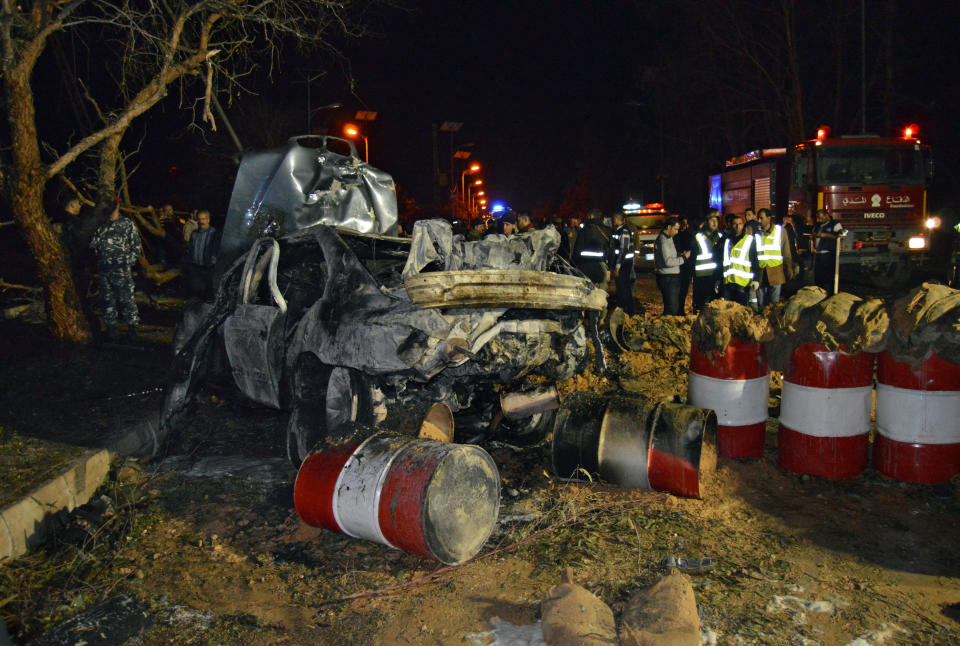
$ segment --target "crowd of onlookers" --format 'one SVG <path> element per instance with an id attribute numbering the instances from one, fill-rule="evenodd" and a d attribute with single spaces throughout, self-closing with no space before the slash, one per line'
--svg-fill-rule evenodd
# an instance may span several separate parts
<path id="1" fill-rule="evenodd" d="M 692 310 L 697 313 L 708 302 L 722 298 L 759 310 L 771 303 L 776 303 L 803 285 L 814 283 L 832 294 L 835 290 L 838 240 L 845 233 L 841 225 L 823 208 L 805 218 L 791 214 L 778 223 L 770 209 L 747 209 L 741 213 L 729 213 L 723 218 L 717 209 L 709 209 L 704 217 L 692 220 L 685 216 L 667 216 L 653 246 L 654 275 L 664 303 L 664 315 L 684 315 L 686 299 L 692 288 Z M 598 210 L 591 210 L 582 218 L 576 215 L 565 222 L 558 219 L 551 223 L 562 233 L 558 255 L 572 264 L 604 291 L 614 282 L 614 302 L 628 314 L 634 314 L 632 291 L 636 277 L 637 247 L 636 232 L 622 211 L 606 217 Z M 494 234 L 510 235 L 535 228 L 528 214 L 507 212 L 499 217 L 475 218 L 470 224 L 454 222 L 454 230 L 470 241 Z"/>
<path id="2" fill-rule="evenodd" d="M 692 286 L 694 313 L 712 300 L 724 298 L 758 310 L 783 298 L 785 290 L 812 281 L 832 293 L 835 287 L 837 241 L 845 231 L 825 210 L 816 211 L 816 222 L 790 215 L 779 224 L 767 208 L 727 214 L 722 222 L 719 211 L 711 208 L 704 217 L 693 221 L 683 216 L 668 216 L 654 243 L 654 273 L 667 316 L 684 314 L 686 298 Z M 213 297 L 213 274 L 220 246 L 220 232 L 211 225 L 209 211 L 177 212 L 170 206 L 124 209 L 115 201 L 85 208 L 75 196 L 65 200 L 60 214 L 52 218 L 69 254 L 78 290 L 84 302 L 96 277 L 101 313 L 108 336 L 115 337 L 118 322 L 125 322 L 128 335 L 136 338 L 139 319 L 134 299 L 133 269 L 137 267 L 142 278 L 159 287 L 169 283 L 184 296 L 209 300 Z M 614 303 L 628 314 L 634 314 L 633 284 L 636 278 L 637 247 L 636 232 L 622 211 L 605 218 L 596 208 L 585 215 L 550 222 L 561 234 L 558 255 L 604 290 L 614 281 Z M 496 217 L 478 217 L 468 222 L 454 221 L 454 230 L 472 242 L 494 234 L 510 236 L 536 229 L 530 214 L 506 212 Z"/>
<path id="3" fill-rule="evenodd" d="M 158 287 L 171 283 L 183 296 L 209 300 L 213 294 L 213 273 L 220 245 L 220 232 L 211 224 L 209 211 L 177 212 L 168 203 L 160 208 L 123 208 L 116 200 L 85 207 L 78 198 L 71 196 L 64 201 L 61 211 L 51 218 L 69 255 L 77 290 L 85 307 L 95 278 L 100 312 L 108 338 L 115 338 L 119 321 L 125 324 L 128 337 L 135 339 L 138 333 L 139 317 L 134 298 L 133 272 L 135 267 L 143 279 Z"/>

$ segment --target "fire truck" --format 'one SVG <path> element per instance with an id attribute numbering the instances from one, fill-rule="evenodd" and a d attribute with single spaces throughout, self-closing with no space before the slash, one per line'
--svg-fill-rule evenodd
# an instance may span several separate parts
<path id="1" fill-rule="evenodd" d="M 779 148 L 757 150 L 726 161 L 723 172 L 709 177 L 710 205 L 725 213 L 741 213 L 747 208 L 769 208 L 779 219 L 788 214 L 799 216 L 794 222 L 813 225 L 815 211 L 823 207 L 849 232 L 841 240 L 840 264 L 866 269 L 880 282 L 906 282 L 914 268 L 926 262 L 931 232 L 939 223 L 936 218 L 927 219 L 927 188 L 932 179 L 933 163 L 929 147 L 917 138 L 917 126 L 911 125 L 904 129 L 902 136 L 885 138 L 874 135 L 831 136 L 828 127 L 819 127 L 816 138 L 787 149 Z"/>

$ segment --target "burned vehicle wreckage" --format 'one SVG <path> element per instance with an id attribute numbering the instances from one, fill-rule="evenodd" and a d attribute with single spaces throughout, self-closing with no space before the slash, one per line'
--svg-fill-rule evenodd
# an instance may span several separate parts
<path id="1" fill-rule="evenodd" d="M 359 160 L 348 141 L 299 137 L 280 149 L 245 157 L 237 177 L 224 231 L 215 302 L 189 308 L 175 343 L 177 354 L 160 417 L 160 437 L 169 441 L 176 436 L 176 423 L 202 385 L 210 379 L 230 379 L 245 397 L 267 406 L 290 411 L 286 444 L 291 461 L 298 465 L 321 440 L 376 426 L 397 427 L 405 417 L 419 421 L 428 408 L 441 403 L 458 415 L 458 432 L 485 429 L 502 416 L 500 397 L 541 383 L 567 379 L 587 367 L 587 337 L 596 334 L 597 319 L 607 297 L 555 255 L 561 237 L 553 228 L 511 236 L 494 236 L 468 243 L 444 220 L 417 221 L 412 239 L 395 238 L 397 214 L 393 179 Z M 547 412 L 513 422 L 515 431 L 542 433 L 553 420 Z M 350 154 L 331 152 L 330 144 L 349 144 Z"/>

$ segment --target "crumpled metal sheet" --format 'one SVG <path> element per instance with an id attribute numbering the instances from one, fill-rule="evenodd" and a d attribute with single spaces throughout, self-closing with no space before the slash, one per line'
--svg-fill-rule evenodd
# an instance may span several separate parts
<path id="1" fill-rule="evenodd" d="M 318 224 L 341 226 L 361 232 L 391 236 L 397 233 L 397 206 L 395 184 L 390 175 L 364 163 L 354 155 L 342 155 L 327 149 L 328 139 L 342 142 L 354 150 L 352 143 L 335 137 L 294 137 L 281 148 L 244 154 L 238 170 L 221 239 L 221 250 L 216 271 L 217 277 L 258 239 L 266 236 L 279 237 Z"/>
<path id="2" fill-rule="evenodd" d="M 560 235 L 551 224 L 544 229 L 510 236 L 490 235 L 478 241 L 467 241 L 460 235 L 454 235 L 451 224 L 445 220 L 435 219 L 417 221 L 414 225 L 410 252 L 402 275 L 404 279 L 417 274 L 425 267 L 434 262 L 442 264 L 444 271 L 495 269 L 512 269 L 548 271 L 561 241 Z"/>
<path id="3" fill-rule="evenodd" d="M 377 241 L 396 243 L 400 241 L 319 225 L 281 237 L 277 244 L 280 268 L 278 272 L 257 271 L 258 280 L 279 281 L 280 285 L 245 286 L 246 266 L 258 267 L 259 243 L 235 261 L 219 281 L 216 302 L 196 327 L 176 357 L 161 416 L 160 434 L 167 435 L 222 353 L 239 387 L 250 398 L 272 406 L 287 407 L 282 379 L 289 379 L 304 352 L 317 356 L 319 364 L 364 375 L 365 387 L 385 386 L 396 401 L 416 399 L 447 402 L 454 411 L 470 403 L 472 392 L 486 384 L 507 383 L 531 372 L 555 379 L 565 379 L 583 370 L 587 359 L 586 334 L 581 311 L 529 311 L 498 308 L 422 309 L 410 301 L 403 289 L 389 289 L 369 271 L 367 263 L 392 257 L 396 273 L 403 258 L 396 251 L 375 251 Z M 522 243 L 533 263 L 539 249 L 550 249 L 554 242 L 548 235 L 535 244 Z M 286 294 L 286 322 L 269 295 Z M 241 294 L 259 294 L 262 304 L 237 296 Z M 295 294 L 303 282 L 310 286 L 306 295 Z M 307 268 L 306 275 L 296 275 L 297 268 Z M 218 351 L 227 342 L 235 347 Z"/>

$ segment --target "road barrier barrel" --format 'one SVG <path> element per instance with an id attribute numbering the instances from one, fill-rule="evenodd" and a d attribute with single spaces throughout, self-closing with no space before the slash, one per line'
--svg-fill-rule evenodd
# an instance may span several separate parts
<path id="1" fill-rule="evenodd" d="M 595 395 L 576 395 L 567 397 L 557 416 L 553 436 L 553 463 L 555 472 L 559 477 L 581 479 L 595 475 L 615 485 L 668 492 L 687 497 L 700 497 L 699 478 L 701 471 L 714 466 L 702 463 L 704 437 L 714 439 L 716 431 L 716 414 L 712 411 L 687 405 L 651 401 L 641 397 L 606 397 Z"/>
<path id="2" fill-rule="evenodd" d="M 769 385 L 769 371 L 763 344 L 732 339 L 722 354 L 715 352 L 712 359 L 702 352 L 694 340 L 691 344 L 688 402 L 693 406 L 715 410 L 718 421 L 717 453 L 721 458 L 762 457 L 768 413 Z"/>
<path id="3" fill-rule="evenodd" d="M 867 465 L 875 355 L 866 353 L 846 354 L 841 351 L 831 351 L 821 344 L 803 343 L 792 352 L 788 369 L 784 375 L 778 443 L 778 458 L 780 466 L 792 472 L 834 478 L 852 477 L 862 472 Z"/>
<path id="4" fill-rule="evenodd" d="M 948 362 L 934 354 L 914 368 L 910 364 L 896 361 L 886 351 L 879 356 L 876 419 L 877 434 L 874 441 L 873 466 L 888 477 L 903 481 L 932 484 L 944 482 L 960 473 L 960 366 Z"/>
<path id="5" fill-rule="evenodd" d="M 386 433 L 378 433 L 362 441 L 354 441 L 309 455 L 301 466 L 294 485 L 294 504 L 302 520 L 307 524 L 379 543 L 412 553 L 433 558 L 445 564 L 456 564 L 466 561 L 478 552 L 495 527 L 500 501 L 499 473 L 491 457 L 480 447 L 418 439 Z"/>

